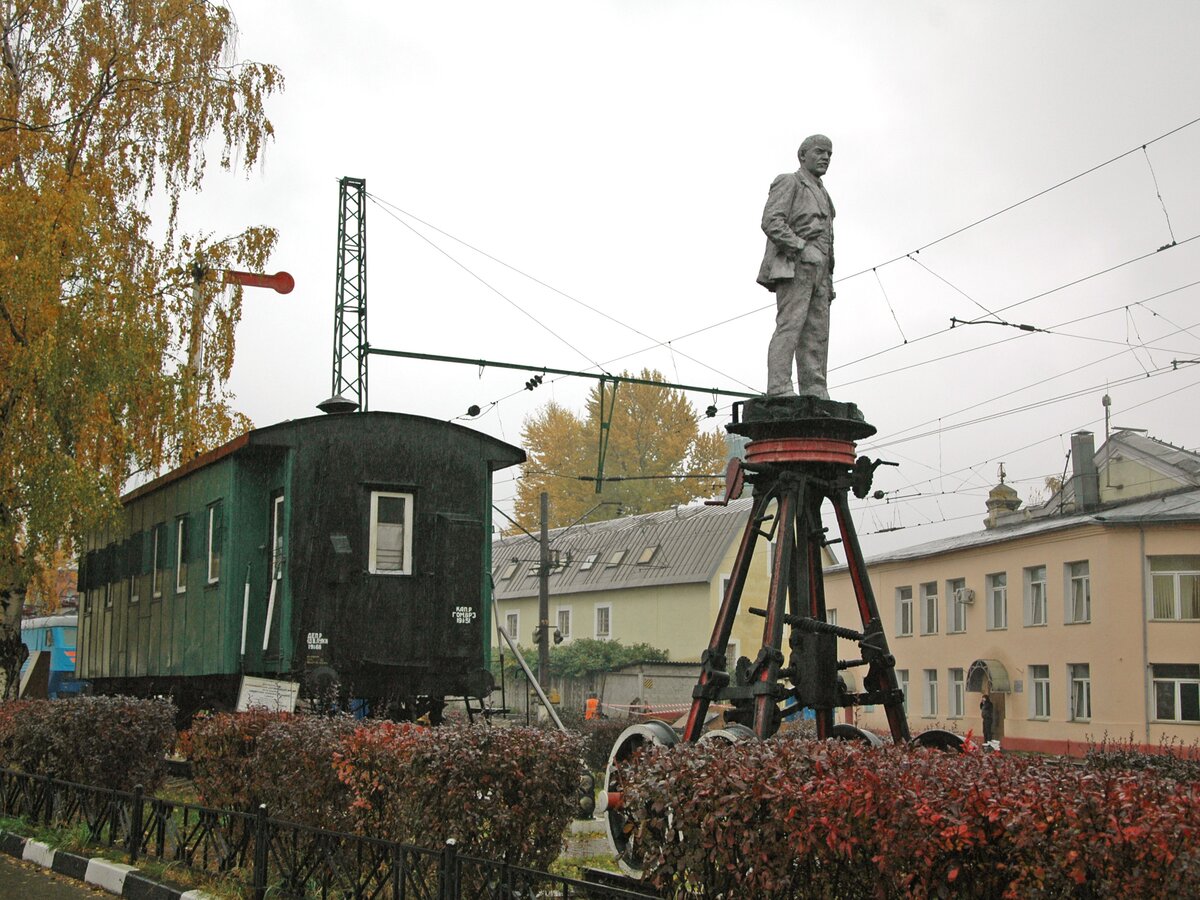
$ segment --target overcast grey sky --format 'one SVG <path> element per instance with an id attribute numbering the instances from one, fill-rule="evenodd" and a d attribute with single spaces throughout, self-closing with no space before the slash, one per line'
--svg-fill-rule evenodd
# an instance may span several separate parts
<path id="1" fill-rule="evenodd" d="M 859 450 L 902 463 L 876 479 L 896 499 L 855 504 L 868 552 L 978 528 L 1001 460 L 1022 497 L 1062 470 L 1071 432 L 1087 426 L 1103 441 L 1102 395 L 1112 395 L 1114 421 L 1189 448 L 1200 448 L 1200 366 L 1170 364 L 1200 354 L 1199 270 L 1200 198 L 1200 122 L 1200 78 L 1196 57 L 1200 2 L 1029 2 L 457 2 L 333 3 L 235 0 L 242 56 L 278 64 L 289 86 L 268 104 L 278 134 L 259 172 L 247 180 L 214 173 L 190 210 L 190 223 L 222 235 L 259 221 L 281 229 L 274 266 L 296 276 L 291 296 L 248 291 L 232 384 L 240 407 L 260 425 L 309 414 L 330 393 L 338 177 L 364 177 L 375 200 L 368 205 L 369 338 L 373 346 L 567 368 L 657 368 L 672 381 L 761 391 L 774 298 L 754 281 L 763 247 L 759 218 L 771 178 L 796 168 L 795 147 L 810 132 L 828 133 L 836 151 L 825 182 L 837 206 L 837 287 L 831 348 L 831 396 L 858 403 L 880 434 Z M 451 420 L 476 403 L 487 409 L 471 426 L 519 444 L 523 417 L 552 397 L 578 409 L 591 382 L 550 378 L 533 394 L 522 389 L 526 373 L 374 357 L 370 367 L 370 406 Z M 1137 151 L 954 237 L 939 238 L 1131 150 Z M 998 325 L 949 326 L 951 319 L 993 318 L 1049 330 L 1036 334 Z M 418 218 L 563 292 L 557 293 L 417 222 Z M 497 498 L 511 498 L 514 474 L 497 478 Z M 1145 255 L 1149 257 L 1061 290 L 1051 290 Z"/>

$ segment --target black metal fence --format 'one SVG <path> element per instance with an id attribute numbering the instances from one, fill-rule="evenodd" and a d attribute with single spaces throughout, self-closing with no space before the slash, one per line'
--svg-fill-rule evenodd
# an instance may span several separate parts
<path id="1" fill-rule="evenodd" d="M 541 897 L 568 900 L 652 900 L 652 895 L 607 885 L 587 882 L 459 853 L 453 841 L 436 850 L 314 828 L 270 818 L 264 806 L 255 815 L 147 797 L 141 790 L 123 792 L 0 769 L 0 814 L 52 827 L 85 829 L 87 842 L 124 853 L 131 865 L 145 859 L 178 865 L 195 872 L 234 877 L 251 887 L 256 900 L 268 895 L 282 897 L 363 898 L 386 900 L 534 900 Z"/>

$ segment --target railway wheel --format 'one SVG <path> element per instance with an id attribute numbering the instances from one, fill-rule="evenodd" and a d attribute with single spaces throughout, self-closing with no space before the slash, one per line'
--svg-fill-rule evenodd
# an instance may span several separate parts
<path id="1" fill-rule="evenodd" d="M 941 729 L 932 729 L 921 733 L 914 738 L 914 743 L 920 746 L 951 752 L 963 752 L 965 744 L 964 738 L 960 735 Z"/>
<path id="2" fill-rule="evenodd" d="M 847 723 L 838 723 L 833 726 L 830 733 L 830 739 L 862 743 L 873 748 L 883 747 L 883 740 L 874 733 Z"/>
<path id="3" fill-rule="evenodd" d="M 720 741 L 735 744 L 743 741 L 756 740 L 757 736 L 751 728 L 741 724 L 734 723 L 722 728 L 708 731 L 699 738 L 699 743 L 716 742 Z"/>
<path id="4" fill-rule="evenodd" d="M 606 770 L 604 788 L 600 798 L 599 808 L 604 814 L 609 843 L 617 857 L 621 870 L 631 877 L 641 878 L 644 857 L 635 844 L 633 823 L 623 808 L 623 787 L 621 766 L 631 760 L 635 753 L 648 746 L 670 747 L 678 742 L 678 737 L 673 729 L 664 722 L 652 720 L 631 726 L 621 733 L 611 751 Z"/>

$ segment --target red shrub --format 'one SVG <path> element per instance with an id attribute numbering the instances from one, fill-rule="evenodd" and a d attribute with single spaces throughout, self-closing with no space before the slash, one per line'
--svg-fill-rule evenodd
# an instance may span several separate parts
<path id="1" fill-rule="evenodd" d="M 264 802 L 253 776 L 253 760 L 259 737 L 270 725 L 293 718 L 291 713 L 267 711 L 258 707 L 242 713 L 219 713 L 194 720 L 191 729 L 180 739 L 181 751 L 191 760 L 194 780 L 201 803 L 214 807 L 249 811 Z"/>
<path id="2" fill-rule="evenodd" d="M 424 846 L 436 846 L 453 837 L 463 853 L 533 867 L 545 867 L 560 854 L 564 830 L 572 815 L 580 770 L 579 738 L 533 728 L 445 727 L 430 729 L 390 724 L 361 728 L 347 740 L 337 758 L 338 774 L 351 791 L 353 815 L 357 830 L 368 835 Z"/>
<path id="3" fill-rule="evenodd" d="M 348 788 L 338 777 L 333 758 L 344 742 L 360 726 L 356 720 L 344 717 L 296 716 L 269 724 L 258 736 L 249 774 L 254 784 L 253 793 L 266 803 L 270 816 L 321 828 L 342 831 L 348 828 L 350 796 Z"/>
<path id="4" fill-rule="evenodd" d="M 709 897 L 857 897 L 1196 896 L 1200 891 L 1200 786 L 1168 780 L 1148 771 L 1090 771 L 1061 761 L 968 753 L 957 755 L 900 747 L 869 750 L 856 745 L 778 740 L 761 744 L 675 746 L 640 756 L 626 782 L 626 807 L 637 820 L 635 839 L 647 854 L 647 875 L 660 889 L 688 885 Z"/>
<path id="5" fill-rule="evenodd" d="M 86 696 L 77 698 L 4 704 L 0 716 L 0 750 L 4 755 L 4 764 L 30 772 L 75 782 L 127 790 L 141 783 L 147 791 L 157 789 L 165 775 L 163 757 L 175 745 L 174 706 L 167 700 L 144 700 L 126 697 Z"/>

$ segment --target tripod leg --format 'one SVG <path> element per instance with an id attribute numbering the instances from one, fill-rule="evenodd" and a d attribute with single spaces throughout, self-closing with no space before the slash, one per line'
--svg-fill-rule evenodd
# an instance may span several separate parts
<path id="1" fill-rule="evenodd" d="M 850 515 L 847 497 L 844 493 L 832 497 L 840 532 L 847 552 L 847 564 L 860 613 L 865 638 L 861 643 L 863 658 L 869 665 L 863 681 L 867 691 L 884 690 L 898 694 L 899 684 L 895 671 L 895 661 L 890 652 L 857 537 Z M 909 741 L 911 737 L 902 701 L 897 698 L 884 703 L 893 741 Z"/>
<path id="2" fill-rule="evenodd" d="M 803 493 L 803 488 L 788 484 L 778 495 L 776 543 L 774 548 L 773 569 L 768 594 L 762 646 L 756 664 L 754 711 L 753 729 L 761 740 L 770 737 L 776 729 L 777 701 L 775 690 L 783 658 L 781 648 L 784 622 L 789 592 L 794 594 L 797 587 L 793 562 L 796 540 L 796 527 L 797 493 Z"/>
<path id="3" fill-rule="evenodd" d="M 775 495 L 767 490 L 761 494 L 756 493 L 729 580 L 707 649 L 703 655 L 701 672 L 696 686 L 693 691 L 693 701 L 682 737 L 683 741 L 695 741 L 699 739 L 710 702 L 717 690 L 727 682 L 729 669 L 724 658 L 732 629 L 752 560 L 755 546 L 766 509 Z"/>

